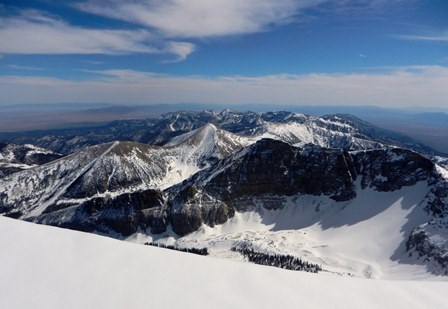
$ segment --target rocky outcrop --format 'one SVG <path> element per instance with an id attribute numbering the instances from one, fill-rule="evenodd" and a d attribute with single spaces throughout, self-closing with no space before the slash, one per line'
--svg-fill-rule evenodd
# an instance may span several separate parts
<path id="1" fill-rule="evenodd" d="M 29 221 L 89 232 L 111 233 L 116 233 L 125 236 L 138 232 L 146 232 L 149 228 L 151 232 L 156 234 L 164 232 L 168 223 L 168 218 L 165 209 L 165 201 L 163 193 L 157 190 L 145 190 L 136 192 L 123 194 L 115 196 L 96 197 L 80 203 L 72 204 L 66 202 L 49 206 L 40 216 L 27 218 Z"/>
<path id="2" fill-rule="evenodd" d="M 432 262 L 443 270 L 441 273 L 448 276 L 448 239 L 441 235 L 447 235 L 448 225 L 448 218 L 435 218 L 426 223 L 418 226 L 414 228 L 406 243 L 406 249 L 410 254 L 411 256 L 415 254 L 418 259 L 423 259 L 423 262 Z"/>
<path id="3" fill-rule="evenodd" d="M 448 189 L 448 180 L 444 178 L 442 174 L 438 173 L 434 173 L 430 181 L 431 187 L 427 195 L 421 205 L 428 215 L 429 221 L 414 228 L 406 243 L 406 248 L 411 254 L 415 254 L 426 262 L 433 262 L 444 270 L 444 274 L 448 275 Z"/>
<path id="4" fill-rule="evenodd" d="M 411 186 L 420 181 L 429 180 L 434 172 L 434 164 L 428 159 L 417 153 L 408 150 L 398 148 L 388 149 L 362 151 L 353 153 L 353 158 L 356 168 L 356 172 L 361 178 L 361 189 L 369 187 L 381 192 L 388 192 L 400 189 L 404 186 Z"/>

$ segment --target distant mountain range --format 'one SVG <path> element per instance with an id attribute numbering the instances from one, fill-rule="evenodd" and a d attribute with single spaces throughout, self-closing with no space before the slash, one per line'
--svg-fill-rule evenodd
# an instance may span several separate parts
<path id="1" fill-rule="evenodd" d="M 375 268 L 375 259 L 397 263 L 401 268 L 415 265 L 432 274 L 446 274 L 448 261 L 448 171 L 437 163 L 444 162 L 444 155 L 407 137 L 377 128 L 351 115 L 340 114 L 317 117 L 288 112 L 245 113 L 223 110 L 215 111 L 169 113 L 153 119 L 112 122 L 105 127 L 36 132 L 26 136 L 10 135 L 10 141 L 32 143 L 52 150 L 38 150 L 53 156 L 53 160 L 39 162 L 37 166 L 7 175 L 0 179 L 0 212 L 7 216 L 35 222 L 130 239 L 139 235 L 160 239 L 174 238 L 178 246 L 199 242 L 219 255 L 231 255 L 230 249 L 243 241 L 245 246 L 276 253 L 279 249 L 289 254 L 303 255 L 328 270 L 376 278 L 385 270 Z M 282 250 L 274 239 L 289 233 L 301 241 L 321 243 L 315 247 L 287 245 Z M 340 257 L 343 248 L 349 245 L 367 248 L 372 256 L 366 257 L 354 249 L 353 256 Z M 231 226 L 243 226 L 243 231 L 233 235 Z M 251 224 L 264 228 L 259 233 L 250 228 Z M 207 231 L 216 236 L 205 238 L 199 235 Z M 335 241 L 329 230 L 340 237 Z M 357 259 L 350 267 L 348 260 Z M 322 244 L 330 249 L 322 251 Z M 5 149 L 18 146 L 4 145 Z"/>
<path id="2" fill-rule="evenodd" d="M 86 128 L 103 127 L 109 122 L 115 120 L 142 119 L 157 117 L 165 113 L 183 110 L 200 111 L 210 108 L 211 105 L 199 104 L 165 104 L 130 106 L 126 105 L 66 103 L 64 104 L 28 104 L 4 106 L 0 106 L 0 132 L 10 132 L 56 129 L 65 128 Z M 275 110 L 286 110 L 316 116 L 321 116 L 331 114 L 351 114 L 377 126 L 407 135 L 439 151 L 448 153 L 448 109 L 412 108 L 383 108 L 372 106 L 312 106 L 280 105 L 276 104 L 266 105 L 245 104 L 233 107 L 240 112 L 250 111 L 259 112 L 267 112 Z M 227 106 L 212 105 L 214 109 L 223 109 Z M 30 131 L 24 135 L 31 135 Z M 0 133 L 0 141 L 3 135 Z"/>
<path id="3" fill-rule="evenodd" d="M 87 146 L 116 141 L 133 141 L 147 144 L 164 145 L 174 137 L 192 131 L 210 123 L 230 132 L 246 136 L 273 137 L 295 145 L 301 144 L 312 143 L 325 147 L 341 148 L 352 150 L 379 147 L 383 144 L 407 148 L 429 155 L 444 155 L 404 135 L 376 127 L 356 117 L 346 114 L 337 114 L 318 117 L 288 112 L 238 112 L 230 110 L 223 110 L 219 112 L 212 111 L 194 112 L 171 112 L 156 118 L 151 118 L 140 120 L 126 120 L 114 121 L 104 126 L 96 127 L 38 131 L 0 134 L 0 140 L 21 144 L 28 143 L 53 150 L 59 153 L 68 154 Z"/>

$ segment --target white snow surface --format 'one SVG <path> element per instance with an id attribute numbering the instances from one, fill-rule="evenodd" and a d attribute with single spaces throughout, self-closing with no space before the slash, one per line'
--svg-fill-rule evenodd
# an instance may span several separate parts
<path id="1" fill-rule="evenodd" d="M 336 121 L 332 121 L 319 118 L 310 117 L 303 123 L 293 121 L 286 123 L 282 123 L 268 122 L 264 123 L 261 129 L 261 133 L 254 136 L 257 140 L 264 138 L 269 138 L 283 141 L 295 146 L 302 146 L 309 143 L 323 147 L 335 148 L 338 147 L 345 148 L 350 145 L 354 149 L 371 149 L 384 147 L 384 145 L 372 140 L 363 139 L 355 136 L 357 132 L 356 129 L 347 124 Z"/>
<path id="2" fill-rule="evenodd" d="M 317 274 L 290 271 L 190 254 L 130 243 L 90 234 L 61 229 L 0 217 L 0 286 L 2 293 L 0 300 L 0 308 L 215 308 L 408 308 L 446 308 L 447 282 L 423 281 L 401 281 L 373 280 L 343 277 L 323 273 Z"/>
<path id="3" fill-rule="evenodd" d="M 195 148 L 201 149 L 204 153 L 216 151 L 225 156 L 233 153 L 237 150 L 245 146 L 247 146 L 259 140 L 259 138 L 248 137 L 232 133 L 215 126 L 215 125 L 208 123 L 202 127 L 187 133 L 174 137 L 166 144 L 163 146 L 177 146 L 182 145 L 189 148 L 194 144 Z"/>
<path id="4" fill-rule="evenodd" d="M 439 173 L 444 179 L 448 180 L 448 170 L 445 168 L 441 166 L 437 165 L 436 164 L 436 168 Z"/>

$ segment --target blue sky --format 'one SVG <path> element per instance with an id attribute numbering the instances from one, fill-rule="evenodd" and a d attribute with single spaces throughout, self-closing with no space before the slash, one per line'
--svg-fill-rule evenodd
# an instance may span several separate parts
<path id="1" fill-rule="evenodd" d="M 113 0 L 58 1 L 44 0 L 3 0 L 0 12 L 0 104 L 81 102 L 88 103 L 100 102 L 121 104 L 192 103 L 247 104 L 352 105 L 447 107 L 448 88 L 448 2 L 444 0 L 344 0 L 335 1 L 315 0 L 142 0 L 121 1 Z"/>

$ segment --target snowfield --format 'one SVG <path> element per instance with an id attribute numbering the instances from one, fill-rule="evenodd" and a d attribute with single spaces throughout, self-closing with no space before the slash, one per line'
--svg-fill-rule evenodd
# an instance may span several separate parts
<path id="1" fill-rule="evenodd" d="M 243 257 L 239 254 L 231 251 L 231 247 L 244 242 L 256 251 L 270 254 L 291 255 L 321 266 L 326 271 L 345 276 L 378 279 L 401 280 L 448 280 L 448 277 L 439 276 L 446 271 L 432 261 L 427 261 L 416 253 L 409 254 L 406 250 L 405 243 L 414 227 L 429 221 L 429 216 L 420 204 L 430 189 L 426 183 L 421 182 L 416 185 L 391 192 L 378 192 L 372 189 L 357 190 L 357 198 L 344 202 L 336 202 L 327 197 L 306 195 L 289 197 L 283 197 L 288 201 L 283 209 L 269 210 L 261 207 L 257 211 L 237 212 L 234 217 L 222 225 L 211 227 L 204 225 L 197 231 L 183 237 L 179 237 L 171 231 L 158 235 L 138 233 L 126 238 L 126 240 L 142 244 L 150 241 L 186 248 L 208 248 L 211 256 L 242 261 Z"/>
<path id="2" fill-rule="evenodd" d="M 29 223 L 0 216 L 0 287 L 1 291 L 0 308 L 420 308 L 447 308 L 448 282 L 424 281 L 394 281 L 351 278 L 323 273 L 315 274 L 296 272 L 220 259 L 200 256 L 120 241 L 100 236 Z"/>

